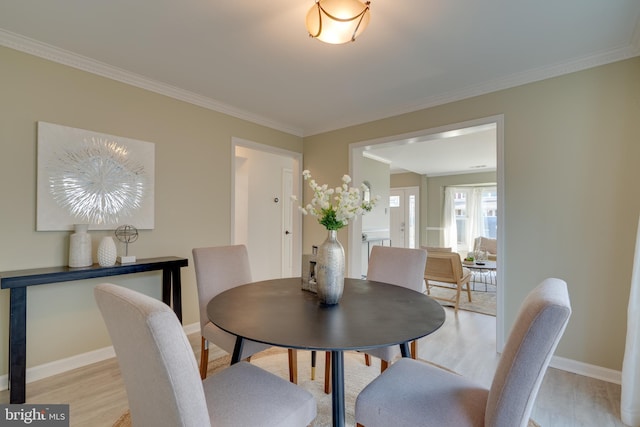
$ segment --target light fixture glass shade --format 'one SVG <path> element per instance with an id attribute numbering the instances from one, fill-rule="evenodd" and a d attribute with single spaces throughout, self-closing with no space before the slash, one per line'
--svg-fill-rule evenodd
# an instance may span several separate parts
<path id="1" fill-rule="evenodd" d="M 309 11 L 306 18 L 306 26 L 310 36 L 331 44 L 341 44 L 355 40 L 368 25 L 370 17 L 369 7 L 370 1 L 364 2 L 357 0 L 316 0 L 316 3 Z"/>

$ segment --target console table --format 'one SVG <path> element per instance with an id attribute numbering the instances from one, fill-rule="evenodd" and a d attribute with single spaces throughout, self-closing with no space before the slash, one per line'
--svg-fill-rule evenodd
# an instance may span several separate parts
<path id="1" fill-rule="evenodd" d="M 173 310 L 182 322 L 181 285 L 180 268 L 188 266 L 188 260 L 184 258 L 174 257 L 157 258 L 141 259 L 134 263 L 118 264 L 108 267 L 103 267 L 97 264 L 87 267 L 73 268 L 64 266 L 0 272 L 0 289 L 10 289 L 9 338 L 9 375 L 10 403 L 24 403 L 26 398 L 25 388 L 26 372 L 26 327 L 27 287 L 31 286 L 119 275 L 162 270 L 162 301 L 169 305 L 173 302 Z"/>

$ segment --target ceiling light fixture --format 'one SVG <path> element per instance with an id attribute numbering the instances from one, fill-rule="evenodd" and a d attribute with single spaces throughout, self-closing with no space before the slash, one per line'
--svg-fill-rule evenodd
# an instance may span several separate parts
<path id="1" fill-rule="evenodd" d="M 342 44 L 354 40 L 362 33 L 369 23 L 370 15 L 369 7 L 370 1 L 363 2 L 358 0 L 316 0 L 315 4 L 309 11 L 306 18 L 306 26 L 310 36 L 331 44 Z"/>

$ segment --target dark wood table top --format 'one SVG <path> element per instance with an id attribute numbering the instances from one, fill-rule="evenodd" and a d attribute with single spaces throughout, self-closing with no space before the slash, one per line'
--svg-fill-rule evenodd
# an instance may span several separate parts
<path id="1" fill-rule="evenodd" d="M 440 304 L 424 294 L 398 286 L 359 279 L 345 279 L 344 294 L 337 305 L 327 306 L 319 303 L 316 294 L 301 289 L 301 278 L 284 278 L 252 283 L 228 290 L 213 298 L 207 306 L 207 313 L 210 320 L 220 328 L 237 336 L 271 345 L 291 348 L 313 350 L 350 350 L 375 348 L 404 343 L 427 335 L 435 331 L 444 323 L 445 313 Z"/>

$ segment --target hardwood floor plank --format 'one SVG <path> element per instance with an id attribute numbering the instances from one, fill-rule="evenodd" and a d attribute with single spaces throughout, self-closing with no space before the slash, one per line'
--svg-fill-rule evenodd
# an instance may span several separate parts
<path id="1" fill-rule="evenodd" d="M 129 406 L 116 359 L 111 359 L 27 384 L 27 403 L 70 403 L 70 426 L 75 427 L 110 427 Z M 620 420 L 620 386 L 556 369 L 550 368 L 543 382 L 531 417 L 543 427 L 574 427 L 582 426 L 605 427 L 625 427 Z M 446 309 L 447 317 L 444 326 L 433 334 L 420 340 L 418 356 L 473 379 L 486 387 L 490 386 L 499 358 L 496 352 L 495 317 L 464 311 L 455 314 L 452 309 Z M 197 359 L 199 356 L 200 334 L 190 334 L 189 338 Z M 211 344 L 210 349 L 210 360 L 214 360 L 226 353 Z M 0 394 L 0 403 L 9 403 L 9 390 L 2 390 Z"/>

